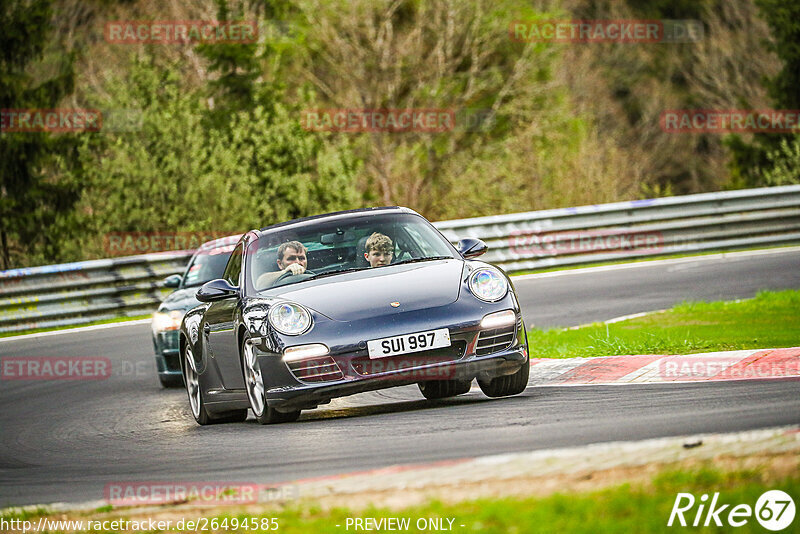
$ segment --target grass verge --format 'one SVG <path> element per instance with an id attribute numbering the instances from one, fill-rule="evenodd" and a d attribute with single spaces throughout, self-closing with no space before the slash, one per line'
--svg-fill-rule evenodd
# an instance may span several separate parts
<path id="1" fill-rule="evenodd" d="M 356 512 L 346 508 L 323 509 L 312 503 L 301 503 L 281 509 L 263 509 L 258 512 L 211 513 L 201 520 L 210 532 L 226 532 L 343 533 L 364 530 L 355 528 L 355 519 L 369 520 L 374 530 L 380 520 L 392 518 L 406 522 L 407 528 L 395 529 L 410 532 L 430 532 L 433 524 L 451 532 L 519 533 L 591 533 L 666 532 L 680 527 L 677 523 L 670 529 L 667 524 L 678 493 L 692 493 L 696 500 L 695 506 L 683 514 L 689 529 L 696 516 L 701 496 L 718 494 L 718 506 L 728 504 L 727 510 L 720 515 L 721 527 L 702 528 L 704 532 L 729 532 L 732 527 L 727 524 L 727 513 L 739 503 L 754 508 L 759 497 L 766 491 L 779 489 L 796 498 L 800 495 L 800 474 L 794 469 L 771 469 L 762 463 L 748 468 L 738 465 L 735 469 L 712 468 L 702 465 L 662 468 L 646 481 L 618 484 L 590 491 L 566 491 L 543 496 L 487 498 L 448 503 L 435 500 L 420 506 L 396 508 L 359 507 Z M 99 510 L 94 514 L 57 514 L 52 518 L 99 521 Z M 765 532 L 752 515 L 743 526 L 736 528 L 736 532 Z M 130 514 L 124 512 L 116 517 L 141 522 L 147 515 L 129 510 Z M 4 514 L 3 519 L 21 518 L 34 520 L 39 513 L 26 514 Z M 237 528 L 233 526 L 253 525 L 257 528 Z M 700 521 L 700 526 L 707 516 L 703 512 Z M 67 531 L 52 529 L 53 533 Z"/>
<path id="2" fill-rule="evenodd" d="M 607 325 L 599 323 L 576 329 L 529 330 L 528 337 L 532 356 L 550 358 L 583 357 L 640 354 L 683 354 L 712 351 L 791 347 L 800 345 L 800 291 L 789 290 L 777 292 L 760 292 L 755 298 L 741 301 L 686 302 L 666 311 Z"/>

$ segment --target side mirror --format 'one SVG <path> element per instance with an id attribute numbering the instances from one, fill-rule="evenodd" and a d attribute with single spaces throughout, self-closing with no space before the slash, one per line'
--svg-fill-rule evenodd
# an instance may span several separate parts
<path id="1" fill-rule="evenodd" d="M 216 279 L 203 284 L 196 294 L 196 298 L 201 302 L 212 302 L 235 297 L 238 295 L 238 290 L 236 287 L 232 286 L 224 279 Z"/>
<path id="2" fill-rule="evenodd" d="M 461 255 L 466 259 L 474 258 L 483 254 L 488 250 L 488 246 L 481 239 L 466 238 L 459 241 L 456 248 Z"/>
<path id="3" fill-rule="evenodd" d="M 163 286 L 170 288 L 175 288 L 179 287 L 182 280 L 182 276 L 178 274 L 174 274 L 167 277 L 163 280 Z"/>

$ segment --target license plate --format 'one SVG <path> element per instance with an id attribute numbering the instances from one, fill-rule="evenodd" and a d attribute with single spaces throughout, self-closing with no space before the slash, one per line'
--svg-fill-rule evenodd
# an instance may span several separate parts
<path id="1" fill-rule="evenodd" d="M 368 341 L 369 358 L 373 359 L 445 347 L 449 347 L 451 343 L 448 329 L 444 328 L 430 331 L 414 333 Z"/>

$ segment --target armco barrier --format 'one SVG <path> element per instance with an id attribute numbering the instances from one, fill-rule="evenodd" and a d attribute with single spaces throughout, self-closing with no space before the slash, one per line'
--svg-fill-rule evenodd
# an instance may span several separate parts
<path id="1" fill-rule="evenodd" d="M 171 290 L 163 288 L 162 281 L 168 275 L 183 272 L 192 252 L 183 251 L 80 262 L 48 266 L 0 271 L 0 332 L 11 332 L 30 329 L 72 325 L 111 318 L 140 315 L 152 312 Z"/>
<path id="2" fill-rule="evenodd" d="M 489 245 L 489 252 L 481 258 L 510 272 L 660 255 L 800 243 L 800 186 L 776 187 L 700 194 L 436 222 L 435 226 L 454 243 L 465 237 L 481 238 Z M 0 333 L 83 323 L 107 318 L 137 315 L 153 311 L 168 292 L 160 283 L 166 275 L 182 272 L 191 252 L 174 252 L 12 270 L 0 272 Z M 600 237 L 601 247 L 594 244 Z"/>

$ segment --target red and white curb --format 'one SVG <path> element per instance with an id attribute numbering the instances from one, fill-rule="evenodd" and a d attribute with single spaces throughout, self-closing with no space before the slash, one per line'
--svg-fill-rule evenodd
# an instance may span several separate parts
<path id="1" fill-rule="evenodd" d="M 744 350 L 683 355 L 644 355 L 557 359 L 531 359 L 531 371 L 528 386 L 603 385 L 612 385 L 677 382 L 697 382 L 727 380 L 766 379 L 800 377 L 800 347 L 779 349 Z"/>

